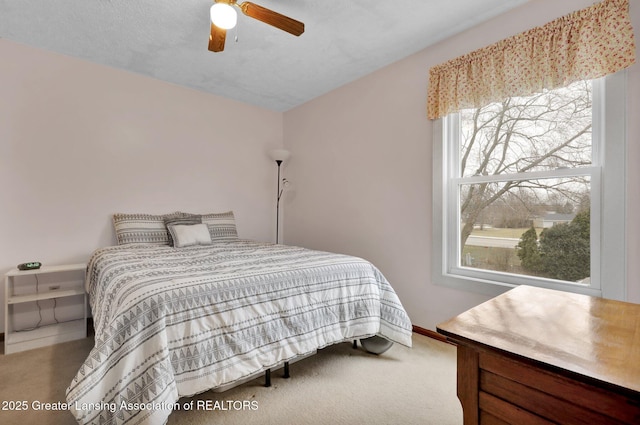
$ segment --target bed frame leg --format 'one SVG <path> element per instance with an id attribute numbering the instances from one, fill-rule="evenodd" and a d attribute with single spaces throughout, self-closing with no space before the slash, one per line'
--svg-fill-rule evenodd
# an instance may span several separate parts
<path id="1" fill-rule="evenodd" d="M 357 342 L 357 340 L 353 340 L 353 344 L 352 348 L 355 349 L 359 348 L 358 347 Z"/>
<path id="2" fill-rule="evenodd" d="M 288 361 L 284 363 L 284 373 L 283 378 L 287 379 L 290 378 L 290 374 L 289 363 Z"/>
<path id="3" fill-rule="evenodd" d="M 271 385 L 271 370 L 269 369 L 268 368 L 265 372 L 265 387 L 270 387 Z"/>

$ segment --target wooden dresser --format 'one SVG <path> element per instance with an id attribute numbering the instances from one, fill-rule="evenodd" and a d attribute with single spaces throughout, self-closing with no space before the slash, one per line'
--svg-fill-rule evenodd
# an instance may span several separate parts
<path id="1" fill-rule="evenodd" d="M 609 424 L 640 424 L 640 305 L 526 286 L 520 286 L 438 325 L 438 332 L 457 345 L 457 392 L 463 408 L 464 425 L 481 424 L 515 425 L 566 424 L 600 425 Z"/>

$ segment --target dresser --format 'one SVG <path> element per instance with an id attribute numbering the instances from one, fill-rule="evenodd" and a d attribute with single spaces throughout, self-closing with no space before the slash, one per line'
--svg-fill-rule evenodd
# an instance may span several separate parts
<path id="1" fill-rule="evenodd" d="M 463 408 L 464 425 L 480 424 L 515 425 L 572 424 L 597 425 L 614 424 L 640 424 L 640 305 L 527 286 L 519 286 L 505 293 L 438 325 L 436 330 L 457 345 L 457 392 Z"/>

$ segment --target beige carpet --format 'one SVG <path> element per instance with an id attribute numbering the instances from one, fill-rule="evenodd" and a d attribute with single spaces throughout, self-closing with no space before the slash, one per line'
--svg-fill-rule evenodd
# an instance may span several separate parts
<path id="1" fill-rule="evenodd" d="M 184 398 L 179 401 L 181 405 L 193 402 L 194 410 L 173 412 L 167 425 L 190 424 L 198 425 L 307 424 L 386 424 L 458 425 L 462 423 L 462 411 L 455 394 L 455 347 L 414 333 L 412 350 L 396 344 L 390 350 L 379 356 L 367 353 L 361 349 L 355 350 L 347 343 L 335 345 L 320 351 L 316 355 L 291 365 L 291 379 L 282 379 L 280 370 L 272 373 L 272 387 L 264 388 L 262 379 L 252 381 L 223 393 L 206 392 L 193 398 Z M 69 412 L 33 411 L 33 403 L 65 401 L 65 389 L 90 350 L 92 339 L 82 340 L 0 357 L 0 424 L 5 425 L 46 424 L 63 425 L 76 423 Z M 11 401 L 27 401 L 28 411 L 10 411 L 1 409 L 9 407 Z"/>

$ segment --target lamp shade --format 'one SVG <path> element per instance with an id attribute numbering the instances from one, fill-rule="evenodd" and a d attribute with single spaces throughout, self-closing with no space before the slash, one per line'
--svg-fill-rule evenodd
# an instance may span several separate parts
<path id="1" fill-rule="evenodd" d="M 270 152 L 271 157 L 274 161 L 278 161 L 282 162 L 286 161 L 290 156 L 290 152 L 284 149 L 275 149 Z"/>
<path id="2" fill-rule="evenodd" d="M 212 23 L 218 27 L 222 29 L 230 29 L 236 26 L 237 20 L 237 12 L 233 8 L 233 7 L 226 3 L 215 3 L 210 10 L 210 15 Z"/>

